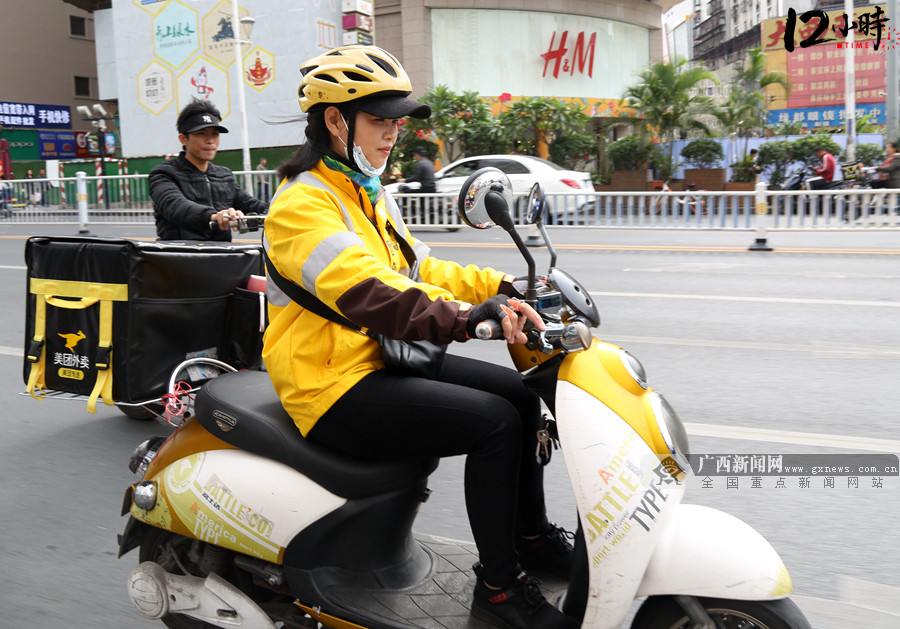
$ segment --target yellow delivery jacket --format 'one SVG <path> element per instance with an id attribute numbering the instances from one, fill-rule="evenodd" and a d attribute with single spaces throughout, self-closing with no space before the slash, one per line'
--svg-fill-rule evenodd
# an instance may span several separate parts
<path id="1" fill-rule="evenodd" d="M 333 310 L 361 327 L 394 338 L 410 340 L 425 339 L 440 344 L 467 340 L 466 326 L 470 306 L 496 295 L 502 282 L 511 282 L 513 278 L 493 269 L 464 266 L 429 256 L 429 248 L 410 234 L 395 201 L 382 190 L 373 208 L 366 191 L 343 173 L 330 169 L 321 161 L 316 167 L 280 184 L 266 218 L 264 245 L 278 273 L 309 291 Z M 264 337 L 263 359 L 281 401 L 304 436 L 335 401 L 371 371 L 384 368 L 380 346 L 368 336 L 310 312 L 286 296 L 270 279 L 267 283 L 270 322 Z M 406 239 L 415 254 L 419 266 L 414 277 L 393 234 Z"/>

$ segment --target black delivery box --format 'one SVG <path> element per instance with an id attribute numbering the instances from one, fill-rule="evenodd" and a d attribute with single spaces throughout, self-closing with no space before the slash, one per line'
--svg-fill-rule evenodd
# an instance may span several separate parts
<path id="1" fill-rule="evenodd" d="M 30 392 L 37 396 L 42 389 L 89 395 L 88 409 L 93 411 L 98 398 L 108 405 L 115 402 L 136 403 L 159 398 L 167 389 L 172 370 L 188 357 L 203 356 L 216 358 L 239 368 L 251 367 L 260 357 L 264 310 L 261 294 L 244 290 L 250 275 L 265 275 L 260 245 L 194 242 L 143 242 L 112 238 L 36 236 L 26 243 L 27 285 L 24 378 Z"/>

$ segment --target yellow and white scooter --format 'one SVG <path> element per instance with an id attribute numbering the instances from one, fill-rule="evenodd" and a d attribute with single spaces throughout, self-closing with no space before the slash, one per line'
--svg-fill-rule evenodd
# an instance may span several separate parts
<path id="1" fill-rule="evenodd" d="M 470 613 L 476 555 L 472 544 L 412 533 L 416 510 L 428 495 L 427 480 L 437 461 L 362 462 L 338 455 L 299 437 L 264 372 L 237 372 L 210 379 L 197 396 L 193 416 L 167 437 L 144 442 L 134 453 L 131 466 L 143 479 L 127 489 L 123 513 L 130 516 L 120 540 L 120 555 L 139 547 L 141 564 L 130 575 L 128 589 L 135 606 L 146 618 L 161 619 L 168 627 L 335 628 L 487 627 Z M 593 339 L 589 330 L 599 325 L 599 314 L 589 294 L 574 278 L 555 266 L 556 255 L 542 223 L 543 195 L 536 185 L 525 206 L 551 249 L 551 266 L 545 282 L 536 287 L 534 261 L 515 229 L 509 212 L 513 197 L 507 177 L 495 168 L 474 172 L 459 196 L 463 221 L 478 229 L 499 225 L 509 232 L 530 266 L 527 298 L 546 322 L 546 331 L 529 330 L 529 343 L 510 347 L 514 363 L 551 411 L 553 419 L 538 441 L 557 436 L 572 484 L 579 517 L 576 566 L 568 582 L 546 582 L 551 600 L 589 629 L 620 628 L 634 600 L 646 596 L 631 625 L 633 629 L 715 628 L 809 629 L 809 624 L 787 595 L 793 590 L 786 568 L 770 544 L 741 520 L 709 508 L 680 504 L 689 467 L 686 431 L 668 402 L 648 386 L 642 365 L 624 349 Z M 495 324 L 484 322 L 478 336 L 493 338 Z"/>

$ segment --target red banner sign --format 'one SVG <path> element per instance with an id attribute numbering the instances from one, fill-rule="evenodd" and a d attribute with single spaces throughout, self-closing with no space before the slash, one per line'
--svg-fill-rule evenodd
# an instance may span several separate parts
<path id="1" fill-rule="evenodd" d="M 832 43 L 795 51 L 787 55 L 787 73 L 791 78 L 792 89 L 787 102 L 787 108 L 799 108 L 844 105 L 845 99 L 845 65 L 847 58 L 847 51 L 842 44 Z M 885 78 L 884 57 L 872 47 L 853 49 L 855 67 L 856 103 L 866 103 L 883 102 L 884 97 L 878 94 L 885 90 Z"/>

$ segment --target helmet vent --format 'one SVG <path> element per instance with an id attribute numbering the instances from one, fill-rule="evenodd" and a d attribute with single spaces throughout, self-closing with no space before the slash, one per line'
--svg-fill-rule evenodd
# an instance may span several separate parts
<path id="1" fill-rule="evenodd" d="M 318 65 L 312 65 L 314 66 L 309 66 L 300 68 L 300 71 L 302 76 L 306 76 L 309 72 L 313 71 L 319 67 Z"/>
<path id="2" fill-rule="evenodd" d="M 339 84 L 339 81 L 337 79 L 326 72 L 316 75 L 314 78 L 329 82 L 336 84 Z"/>
<path id="3" fill-rule="evenodd" d="M 366 54 L 367 57 L 393 78 L 397 78 L 398 74 L 392 65 L 380 58 L 367 53 Z"/>
<path id="4" fill-rule="evenodd" d="M 372 82 L 370 77 L 355 72 L 349 71 L 345 71 L 343 74 L 349 79 L 354 81 L 367 83 Z"/>

